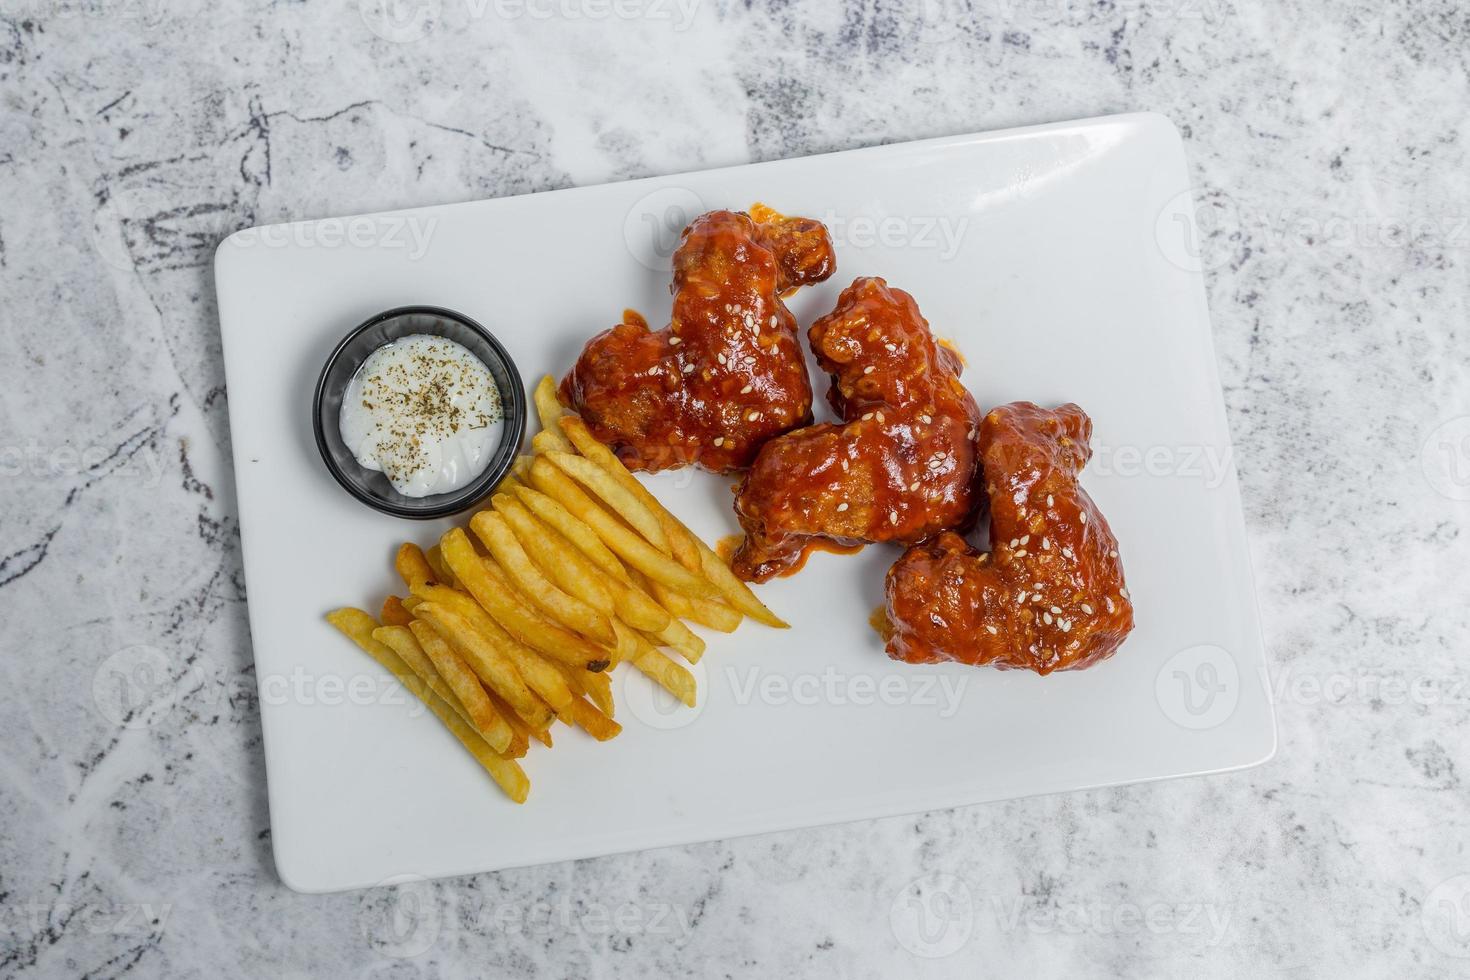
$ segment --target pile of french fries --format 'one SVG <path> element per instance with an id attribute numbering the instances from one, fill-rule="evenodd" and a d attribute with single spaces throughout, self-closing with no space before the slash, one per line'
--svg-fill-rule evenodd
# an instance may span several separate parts
<path id="1" fill-rule="evenodd" d="M 770 611 L 715 552 L 667 510 L 575 416 L 563 412 L 549 376 L 533 392 L 542 428 L 491 497 L 490 506 L 472 515 L 468 531 L 456 526 L 426 551 L 411 543 L 402 544 L 394 562 L 408 595 L 387 597 L 377 619 L 361 609 L 339 608 L 326 618 L 423 700 L 514 801 L 525 802 L 531 785 L 520 763 L 533 739 L 551 747 L 551 726 L 558 719 L 604 742 L 619 734 L 609 674 L 625 662 L 692 708 L 697 696 L 695 678 L 671 653 L 692 665 L 702 657 L 706 644 L 684 621 L 728 633 L 746 617 L 780 629 L 787 625 Z"/>

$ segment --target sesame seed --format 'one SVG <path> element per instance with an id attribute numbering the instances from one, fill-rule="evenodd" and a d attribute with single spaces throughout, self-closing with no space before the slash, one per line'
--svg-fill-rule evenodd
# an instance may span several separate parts
<path id="1" fill-rule="evenodd" d="M 682 369 L 682 373 L 687 375 L 692 373 L 695 369 L 695 365 L 691 363 L 692 364 L 686 364 Z"/>
<path id="2" fill-rule="evenodd" d="M 841 464 L 842 468 L 845 472 L 849 471 L 849 461 L 845 458 L 841 460 Z"/>
<path id="3" fill-rule="evenodd" d="M 1108 612 L 1111 613 L 1115 611 L 1115 606 L 1111 597 L 1105 597 L 1105 606 Z"/>
<path id="4" fill-rule="evenodd" d="M 741 393 L 746 394 L 751 393 L 753 389 L 752 385 L 747 384 L 742 388 Z"/>
<path id="5" fill-rule="evenodd" d="M 863 421 L 872 420 L 874 412 L 869 412 L 864 414 L 861 418 Z"/>
<path id="6" fill-rule="evenodd" d="M 719 447 L 724 444 L 724 437 L 716 437 L 713 441 L 713 446 Z"/>
<path id="7" fill-rule="evenodd" d="M 846 502 L 844 502 L 839 504 L 836 508 L 837 512 L 846 512 L 849 508 L 849 504 Z"/>
<path id="8" fill-rule="evenodd" d="M 754 365 L 758 359 L 753 355 L 747 355 L 744 359 L 744 363 L 747 365 Z"/>
<path id="9" fill-rule="evenodd" d="M 1027 592 L 1021 591 L 1023 592 L 1018 593 L 1017 602 L 1018 606 L 1024 604 L 1028 596 Z"/>
<path id="10" fill-rule="evenodd" d="M 1066 558 L 1071 559 L 1075 557 L 1073 552 L 1070 547 L 1062 547 L 1062 553 Z"/>
<path id="11" fill-rule="evenodd" d="M 920 416 L 921 421 L 926 424 L 932 424 L 932 418 L 929 414 L 924 414 Z"/>
<path id="12" fill-rule="evenodd" d="M 676 335 L 670 337 L 670 341 L 669 341 L 672 346 L 676 346 L 682 343 L 682 338 Z"/>
<path id="13" fill-rule="evenodd" d="M 1086 511 L 1079 511 L 1079 519 L 1081 524 L 1086 525 L 1088 518 Z"/>
<path id="14" fill-rule="evenodd" d="M 1008 542 L 1008 546 L 1013 549 L 1017 547 L 1019 543 L 1019 539 L 1013 538 Z"/>
<path id="15" fill-rule="evenodd" d="M 865 367 L 863 373 L 865 375 L 872 374 L 876 369 L 875 365 L 870 365 Z"/>
<path id="16" fill-rule="evenodd" d="M 1046 499 L 1047 506 L 1051 508 L 1054 504 L 1054 500 L 1053 496 L 1049 494 Z"/>
<path id="17" fill-rule="evenodd" d="M 1126 599 L 1130 598 L 1128 591 L 1126 587 L 1120 587 L 1119 593 L 1122 598 Z"/>
<path id="18" fill-rule="evenodd" d="M 1080 607 L 1084 613 L 1088 615 L 1092 615 L 1094 611 L 1090 605 L 1086 603 L 1081 603 Z"/>
<path id="19" fill-rule="evenodd" d="M 881 423 L 886 422 L 883 412 L 879 411 L 876 414 L 877 420 Z"/>
<path id="20" fill-rule="evenodd" d="M 986 628 L 988 632 L 994 635 L 998 634 L 998 630 L 995 626 L 986 624 Z"/>
<path id="21" fill-rule="evenodd" d="M 1054 605 L 1050 607 L 1050 611 L 1055 614 L 1061 614 L 1062 610 Z"/>
<path id="22" fill-rule="evenodd" d="M 717 356 L 717 361 L 722 365 L 727 364 L 727 359 L 724 353 L 718 353 Z"/>
<path id="23" fill-rule="evenodd" d="M 896 510 L 890 510 L 889 515 L 889 519 L 890 523 L 896 524 L 898 520 L 898 515 Z"/>
<path id="24" fill-rule="evenodd" d="M 1058 618 L 1058 624 L 1063 631 L 1064 632 L 1070 632 L 1072 625 L 1071 621 L 1069 620 Z"/>
<path id="25" fill-rule="evenodd" d="M 1043 613 L 1043 622 L 1050 626 L 1053 622 L 1053 615 L 1049 612 L 1045 612 L 1047 613 Z"/>
<path id="26" fill-rule="evenodd" d="M 1115 549 L 1111 549 L 1109 552 L 1109 556 L 1113 558 L 1118 558 L 1118 551 Z"/>
<path id="27" fill-rule="evenodd" d="M 1023 536 L 1018 540 L 1021 545 L 1028 545 L 1030 540 L 1030 535 L 1028 534 Z"/>
<path id="28" fill-rule="evenodd" d="M 756 421 L 761 417 L 761 413 L 757 411 L 752 411 L 748 413 L 747 418 L 750 421 Z"/>
<path id="29" fill-rule="evenodd" d="M 1043 550 L 1050 550 L 1050 543 L 1048 538 L 1044 537 L 1041 539 L 1041 543 Z"/>
<path id="30" fill-rule="evenodd" d="M 1043 584 L 1039 582 L 1036 582 L 1033 587 L 1036 591 L 1040 592 L 1043 588 Z"/>
<path id="31" fill-rule="evenodd" d="M 1027 556 L 1028 552 L 1026 548 L 1022 548 L 1014 551 L 1014 557 L 1019 558 Z"/>
<path id="32" fill-rule="evenodd" d="M 909 491 L 913 492 L 918 490 L 920 485 L 919 481 L 915 481 L 909 485 Z"/>

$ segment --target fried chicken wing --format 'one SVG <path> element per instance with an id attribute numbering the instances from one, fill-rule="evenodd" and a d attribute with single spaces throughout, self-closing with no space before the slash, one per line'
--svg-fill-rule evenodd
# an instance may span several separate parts
<path id="1" fill-rule="evenodd" d="M 750 214 L 718 210 L 701 215 L 685 229 L 674 257 L 673 304 L 670 326 L 653 332 L 637 314 L 625 314 L 623 323 L 591 339 L 560 386 L 560 400 L 580 413 L 598 439 L 615 450 L 632 469 L 656 471 L 694 464 L 719 474 L 746 467 L 769 438 L 811 422 L 811 390 L 794 318 L 780 298 L 799 287 L 825 280 L 835 269 L 834 249 L 824 224 L 811 219 L 789 218 L 757 204 Z"/>
<path id="2" fill-rule="evenodd" d="M 976 456 L 973 440 L 980 416 L 977 404 L 959 381 L 960 358 L 935 341 L 912 296 L 878 278 L 859 278 L 843 291 L 834 310 L 811 325 L 808 337 L 823 369 L 834 377 L 827 398 L 844 423 L 815 425 L 786 434 L 765 444 L 737 492 L 736 511 L 746 536 L 732 563 L 745 580 L 760 581 L 799 567 L 806 553 L 824 538 L 847 544 L 888 541 L 913 543 L 945 529 L 964 525 L 974 513 Z"/>
<path id="3" fill-rule="evenodd" d="M 958 534 L 948 533 L 909 549 L 889 571 L 886 581 L 889 657 L 912 663 L 955 662 L 1032 670 L 1040 674 L 1086 667 L 1110 656 L 1133 628 L 1133 614 L 1115 536 L 1076 478 L 1090 456 L 1091 419 L 1073 403 L 1052 411 L 1024 401 L 993 409 L 981 422 L 979 442 L 985 487 L 989 498 L 992 550 L 983 553 L 969 546 Z"/>

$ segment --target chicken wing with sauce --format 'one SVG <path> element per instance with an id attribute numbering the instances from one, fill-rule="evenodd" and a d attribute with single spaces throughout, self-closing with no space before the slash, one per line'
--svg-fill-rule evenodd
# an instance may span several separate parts
<path id="1" fill-rule="evenodd" d="M 957 662 L 1032 670 L 1040 674 L 1086 667 L 1110 656 L 1133 628 L 1133 612 L 1115 539 L 1108 524 L 1076 479 L 1090 456 L 1091 419 L 1073 403 L 1051 411 L 1023 401 L 995 408 L 981 422 L 979 442 L 986 491 L 989 496 L 992 550 L 983 553 L 971 547 L 958 535 L 950 532 L 909 549 L 889 571 L 886 581 L 889 657 L 912 663 Z"/>
<path id="2" fill-rule="evenodd" d="M 598 439 L 613 448 L 633 470 L 656 471 L 694 464 L 719 474 L 745 468 L 768 439 L 811 421 L 811 390 L 794 318 L 781 299 L 801 286 L 824 281 L 836 268 L 833 247 L 824 224 L 813 219 L 788 218 L 758 204 L 749 213 L 714 211 L 700 216 L 685 229 L 674 257 L 673 306 L 670 326 L 652 332 L 637 314 L 625 314 L 623 323 L 591 339 L 560 386 L 561 401 L 580 413 Z"/>
<path id="3" fill-rule="evenodd" d="M 974 512 L 976 460 L 974 437 L 981 413 L 961 381 L 959 356 L 935 341 L 912 296 L 878 278 L 859 278 L 843 291 L 834 310 L 811 325 L 808 337 L 822 367 L 834 377 L 827 398 L 844 423 L 815 425 L 786 434 L 765 444 L 737 492 L 736 511 L 747 537 L 734 557 L 734 569 L 745 580 L 760 581 L 799 568 L 807 552 L 827 538 L 844 545 L 888 541 L 910 543 L 967 523 Z"/>

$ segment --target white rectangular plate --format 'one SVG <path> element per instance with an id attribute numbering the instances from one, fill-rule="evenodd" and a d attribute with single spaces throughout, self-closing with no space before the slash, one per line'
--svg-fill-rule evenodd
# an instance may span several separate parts
<path id="1" fill-rule="evenodd" d="M 1044 793 L 1239 768 L 1269 759 L 1276 740 L 1243 522 L 1193 233 L 1186 166 L 1178 134 L 1162 116 L 1128 115 L 360 218 L 250 229 L 224 242 L 216 266 L 249 605 L 262 708 L 274 849 L 281 878 L 298 891 L 345 890 L 409 876 L 446 876 Z M 380 669 L 321 619 L 335 605 L 375 606 L 398 586 L 389 561 L 400 540 L 432 541 L 444 527 L 388 519 L 351 500 L 324 471 L 311 436 L 311 386 L 333 343 L 370 314 L 403 304 L 440 304 L 475 317 L 503 339 L 528 380 L 565 372 L 585 340 L 634 306 L 658 326 L 668 319 L 668 256 L 682 223 L 708 207 L 743 208 L 756 201 L 828 221 L 837 245 L 838 274 L 790 301 L 803 330 L 856 275 L 880 275 L 914 295 L 938 335 L 952 338 L 969 362 L 964 378 L 983 408 L 1013 400 L 1080 403 L 1095 419 L 1094 459 L 1083 479 L 1119 537 L 1139 627 L 1113 659 L 1086 671 L 1047 677 L 951 665 L 921 668 L 890 662 L 867 622 L 897 548 L 873 546 L 854 558 L 819 554 L 800 575 L 765 586 L 761 594 L 793 627 L 781 632 L 748 623 L 732 636 L 712 634 L 699 675 L 702 706 L 676 710 L 626 669 L 615 680 L 624 735 L 604 745 L 563 727 L 551 752 L 536 746 L 524 762 L 534 785 L 527 805 L 512 805 L 433 717 L 407 707 Z M 727 480 L 680 471 L 649 480 L 659 497 L 709 541 L 736 531 Z"/>

